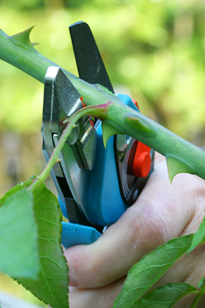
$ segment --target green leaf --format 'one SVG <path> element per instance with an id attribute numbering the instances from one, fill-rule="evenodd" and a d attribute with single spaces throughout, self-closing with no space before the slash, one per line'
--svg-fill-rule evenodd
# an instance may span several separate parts
<path id="1" fill-rule="evenodd" d="M 0 201 L 5 200 L 4 204 L 3 204 L 0 209 L 0 270 L 3 272 L 8 274 L 14 278 L 21 277 L 25 277 L 36 278 L 39 271 L 37 238 L 37 229 L 34 217 L 33 208 L 33 198 L 32 193 L 25 188 L 6 198 L 2 198 Z"/>
<path id="2" fill-rule="evenodd" d="M 204 284 L 205 282 L 205 277 L 204 277 L 199 281 L 198 285 L 199 289 L 200 287 L 201 289 Z"/>
<path id="3" fill-rule="evenodd" d="M 196 288 L 188 284 L 184 283 L 171 283 L 157 288 L 151 291 L 138 300 L 136 303 L 131 306 L 131 308 L 144 308 L 148 307 L 155 308 L 169 308 L 173 307 L 174 304 L 183 297 L 191 293 L 196 293 L 198 292 Z"/>
<path id="4" fill-rule="evenodd" d="M 168 172 L 170 183 L 172 183 L 174 176 L 180 173 L 187 173 L 194 174 L 194 173 L 191 167 L 188 163 L 186 163 L 181 159 L 169 154 L 166 155 L 166 159 L 168 170 Z"/>
<path id="5" fill-rule="evenodd" d="M 60 243 L 62 227 L 61 220 L 62 216 L 57 198 L 47 189 L 43 183 L 33 191 L 34 199 L 34 208 L 35 216 L 38 228 L 39 261 L 40 265 L 40 271 L 37 280 L 27 279 L 18 279 L 18 282 L 28 289 L 41 300 L 53 308 L 64 308 L 69 307 L 68 302 L 68 267 Z"/>
<path id="6" fill-rule="evenodd" d="M 0 198 L 0 208 L 3 205 L 8 198 L 24 188 L 26 188 L 31 185 L 31 184 L 33 181 L 34 177 L 30 179 L 15 186 L 7 192 L 4 196 Z"/>
<path id="7" fill-rule="evenodd" d="M 204 215 L 203 220 L 200 225 L 199 228 L 195 234 L 194 234 L 192 242 L 190 247 L 188 251 L 189 254 L 195 247 L 203 242 L 204 242 L 205 232 L 205 217 Z"/>
<path id="8" fill-rule="evenodd" d="M 116 299 L 113 308 L 119 308 L 123 307 L 130 308 L 169 268 L 183 253 L 187 251 L 191 244 L 193 236 L 192 234 L 173 239 L 163 245 L 160 246 L 153 251 L 148 254 L 132 267 L 129 272 L 124 284 L 122 290 Z"/>

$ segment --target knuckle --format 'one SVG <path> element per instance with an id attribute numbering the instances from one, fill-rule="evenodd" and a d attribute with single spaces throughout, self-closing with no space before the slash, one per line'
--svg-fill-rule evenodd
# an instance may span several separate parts
<path id="1" fill-rule="evenodd" d="M 136 246 L 140 244 L 143 246 L 146 253 L 150 251 L 160 245 L 166 242 L 169 238 L 168 232 L 167 228 L 166 217 L 164 217 L 163 212 L 156 208 L 155 204 L 149 202 L 143 204 L 143 206 L 139 212 L 135 207 L 129 209 L 131 219 L 130 223 L 130 227 L 132 230 L 132 243 L 136 242 Z"/>

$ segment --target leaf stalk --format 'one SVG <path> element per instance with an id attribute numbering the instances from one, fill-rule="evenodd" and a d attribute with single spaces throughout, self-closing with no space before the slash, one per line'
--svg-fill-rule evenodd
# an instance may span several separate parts
<path id="1" fill-rule="evenodd" d="M 106 118 L 107 113 L 109 105 L 109 104 L 110 103 L 102 105 L 93 107 L 94 106 L 89 106 L 79 110 L 79 111 L 75 113 L 67 119 L 64 123 L 68 122 L 55 148 L 46 165 L 41 173 L 28 188 L 29 190 L 33 191 L 39 186 L 41 182 L 45 182 L 54 165 L 59 162 L 59 156 L 62 149 L 68 137 L 71 133 L 73 128 L 74 128 L 76 123 L 81 117 L 85 116 L 89 116 L 91 115 L 102 119 L 102 120 Z"/>
<path id="2" fill-rule="evenodd" d="M 196 308 L 198 303 L 199 303 L 199 301 L 201 298 L 205 293 L 205 279 L 201 288 L 198 292 L 197 296 L 195 298 L 193 303 L 192 304 L 191 308 Z"/>

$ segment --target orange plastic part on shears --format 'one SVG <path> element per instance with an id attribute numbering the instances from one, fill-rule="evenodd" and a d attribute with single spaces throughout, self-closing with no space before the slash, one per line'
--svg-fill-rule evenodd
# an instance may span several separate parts
<path id="1" fill-rule="evenodd" d="M 151 158 L 150 154 L 151 148 L 144 144 L 139 141 L 138 141 L 137 145 L 136 150 L 133 161 L 133 165 L 132 169 L 133 173 L 136 177 L 140 177 L 145 178 L 149 173 L 151 166 Z M 136 100 L 133 100 L 134 104 L 137 106 L 138 110 L 139 108 L 138 104 Z"/>

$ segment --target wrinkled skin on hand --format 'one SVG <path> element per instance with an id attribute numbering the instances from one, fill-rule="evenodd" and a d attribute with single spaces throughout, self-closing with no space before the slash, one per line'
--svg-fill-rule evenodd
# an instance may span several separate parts
<path id="1" fill-rule="evenodd" d="M 205 200 L 205 181 L 195 176 L 187 174 L 179 174 L 174 179 L 172 185 L 169 182 L 165 160 L 161 156 L 157 156 L 156 160 L 155 169 L 143 191 L 134 205 L 130 207 L 116 223 L 107 229 L 103 235 L 94 243 L 86 246 L 82 245 L 71 247 L 64 252 L 67 259 L 70 270 L 70 290 L 69 299 L 71 308 L 111 308 L 115 299 L 121 290 L 128 270 L 146 254 L 160 245 L 173 238 L 191 233 L 196 232 L 204 216 Z M 185 282 L 197 287 L 198 283 L 205 274 L 205 245 L 200 245 L 192 252 L 188 256 L 185 254 L 164 274 L 154 287 L 162 285 L 171 282 Z M 176 304 L 174 307 L 190 307 L 194 299 L 195 295 L 189 295 Z M 205 306 L 205 298 L 202 298 L 199 307 Z"/>

